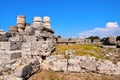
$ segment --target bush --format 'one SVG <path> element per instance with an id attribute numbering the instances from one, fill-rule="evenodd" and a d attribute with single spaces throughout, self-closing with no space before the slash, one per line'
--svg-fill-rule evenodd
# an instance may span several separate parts
<path id="1" fill-rule="evenodd" d="M 120 36 L 117 36 L 116 39 L 116 41 L 120 41 Z"/>
<path id="2" fill-rule="evenodd" d="M 100 39 L 99 36 L 91 36 L 85 39 L 91 39 L 91 43 L 92 42 L 96 39 Z"/>

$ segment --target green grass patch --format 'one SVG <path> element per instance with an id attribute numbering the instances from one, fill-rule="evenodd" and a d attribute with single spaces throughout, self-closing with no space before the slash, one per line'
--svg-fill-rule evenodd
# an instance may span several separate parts
<path id="1" fill-rule="evenodd" d="M 82 45 L 78 44 L 71 44 L 65 45 L 67 44 L 60 44 L 62 45 L 58 44 L 60 45 L 56 45 L 56 51 L 52 54 L 64 54 L 66 50 L 74 50 L 75 51 L 75 55 L 79 55 L 82 56 L 87 55 L 96 57 L 97 59 L 101 58 L 99 59 L 105 59 L 105 55 L 102 48 L 97 45 L 98 46 L 89 44 L 88 45 L 86 44 L 83 45 L 82 43 Z M 109 49 L 109 51 L 110 51 L 110 50 Z"/>

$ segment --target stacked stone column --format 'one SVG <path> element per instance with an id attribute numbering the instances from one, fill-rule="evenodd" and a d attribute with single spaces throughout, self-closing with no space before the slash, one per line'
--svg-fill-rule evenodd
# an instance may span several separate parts
<path id="1" fill-rule="evenodd" d="M 18 32 L 23 32 L 24 31 L 26 22 L 25 23 L 26 17 L 24 16 L 18 16 L 17 18 L 17 22 Z"/>
<path id="2" fill-rule="evenodd" d="M 35 18 L 34 16 L 33 23 L 33 27 L 37 29 L 41 27 L 42 26 L 43 26 L 42 18 L 37 16 Z"/>
<path id="3" fill-rule="evenodd" d="M 43 20 L 45 28 L 46 27 L 47 28 L 51 28 L 50 23 L 50 17 L 46 16 L 45 16 Z"/>

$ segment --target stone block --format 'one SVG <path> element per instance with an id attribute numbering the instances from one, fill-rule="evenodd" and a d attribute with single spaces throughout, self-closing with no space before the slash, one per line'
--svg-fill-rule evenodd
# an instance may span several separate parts
<path id="1" fill-rule="evenodd" d="M 21 57 L 21 51 L 19 50 L 12 51 L 6 50 L 5 51 L 1 51 L 0 58 L 0 59 L 5 60 L 11 60 L 16 59 Z"/>
<path id="2" fill-rule="evenodd" d="M 12 33 L 14 33 L 18 31 L 18 28 L 15 26 L 10 26 L 9 28 L 9 32 Z"/>
<path id="3" fill-rule="evenodd" d="M 57 71 L 61 71 L 66 72 L 67 70 L 67 59 L 60 59 L 61 56 L 56 56 L 58 55 L 54 56 L 50 56 L 46 57 L 46 61 L 45 59 L 40 65 L 40 68 L 44 70 L 48 70 Z"/>
<path id="4" fill-rule="evenodd" d="M 50 70 L 55 71 L 61 71 L 66 72 L 67 70 L 67 59 L 61 59 L 63 60 L 50 61 L 49 64 Z"/>
<path id="5" fill-rule="evenodd" d="M 43 18 L 44 23 L 47 22 L 51 23 L 50 22 L 50 17 L 48 16 L 44 16 L 44 20 Z"/>
<path id="6" fill-rule="evenodd" d="M 36 30 L 35 32 L 35 36 L 40 36 L 41 32 L 40 34 L 40 31 Z"/>
<path id="7" fill-rule="evenodd" d="M 1 50 L 17 50 L 21 49 L 21 42 L 0 42 L 1 48 Z"/>
<path id="8" fill-rule="evenodd" d="M 58 43 L 68 43 L 68 39 L 66 38 L 62 38 L 64 39 L 59 38 L 57 42 Z"/>
<path id="9" fill-rule="evenodd" d="M 30 58 L 32 54 L 31 55 L 31 51 L 21 51 L 22 55 L 22 57 L 26 58 Z"/>
<path id="10" fill-rule="evenodd" d="M 32 53 L 32 44 L 27 42 L 25 44 L 24 42 L 21 48 L 22 57 L 30 57 Z"/>
<path id="11" fill-rule="evenodd" d="M 19 28 L 18 29 L 19 34 L 20 33 L 24 32 L 24 29 L 22 29 L 25 28 L 23 25 L 19 25 L 20 27 L 24 27 L 22 28 Z"/>
<path id="12" fill-rule="evenodd" d="M 71 72 L 81 72 L 82 69 L 81 68 L 79 64 L 72 64 L 68 65 L 68 71 Z"/>
<path id="13" fill-rule="evenodd" d="M 37 16 L 33 18 L 35 19 L 32 21 L 37 22 L 42 22 L 42 18 Z"/>
<path id="14" fill-rule="evenodd" d="M 31 68 L 30 64 L 23 64 L 25 65 L 21 65 L 17 67 L 16 68 L 16 69 L 13 75 L 19 78 L 27 78 L 31 75 L 32 67 Z"/>
<path id="15" fill-rule="evenodd" d="M 23 42 L 24 41 L 23 36 L 17 35 L 13 37 L 10 37 L 9 40 L 11 42 Z"/>
<path id="16" fill-rule="evenodd" d="M 4 80 L 25 80 L 23 78 L 19 78 L 12 75 L 10 75 Z"/>
<path id="17" fill-rule="evenodd" d="M 45 32 L 41 33 L 42 36 L 47 37 L 53 37 L 53 34 L 47 31 L 43 31 Z"/>
<path id="18" fill-rule="evenodd" d="M 13 73 L 12 71 L 12 75 L 18 78 L 23 78 L 25 80 L 30 77 L 30 76 L 38 71 L 40 67 L 39 64 L 40 66 L 39 60 L 33 59 L 25 59 L 23 58 L 17 61 L 16 62 L 12 67 Z"/>
<path id="19" fill-rule="evenodd" d="M 68 61 L 68 65 L 69 63 L 68 67 L 68 71 L 71 72 L 81 72 L 82 69 L 81 68 L 79 62 L 80 64 L 80 57 L 77 56 L 72 58 L 71 57 Z"/>
<path id="20" fill-rule="evenodd" d="M 26 17 L 22 15 L 18 16 L 17 17 L 17 23 L 25 23 Z"/>
<path id="21" fill-rule="evenodd" d="M 32 47 L 32 43 L 26 42 L 22 44 L 21 49 L 23 51 L 31 51 Z"/>
<path id="22" fill-rule="evenodd" d="M 97 67 L 96 62 L 94 59 L 93 57 L 93 59 L 89 57 L 84 57 L 86 58 L 81 61 L 80 62 L 80 66 L 81 68 L 86 70 L 89 71 L 96 72 L 97 71 Z"/>
<path id="23" fill-rule="evenodd" d="M 33 33 L 33 31 L 34 31 L 32 27 L 28 26 L 30 27 L 26 27 L 24 31 L 27 33 Z"/>
<path id="24" fill-rule="evenodd" d="M 27 43 L 31 43 L 36 41 L 36 37 L 34 36 L 28 36 L 24 35 L 23 37 L 24 39 Z"/>
<path id="25" fill-rule="evenodd" d="M 117 74 L 117 71 L 120 71 L 116 69 L 118 69 L 117 67 L 115 70 L 115 66 L 111 61 L 107 60 L 103 61 L 105 62 L 99 62 L 99 66 L 97 68 L 99 73 L 112 74 L 113 74 L 113 72 L 116 74 Z M 114 72 L 114 71 L 115 71 L 115 72 Z"/>
<path id="26" fill-rule="evenodd" d="M 32 27 L 39 30 L 41 29 L 42 26 L 43 28 L 43 23 L 41 22 L 33 22 Z"/>

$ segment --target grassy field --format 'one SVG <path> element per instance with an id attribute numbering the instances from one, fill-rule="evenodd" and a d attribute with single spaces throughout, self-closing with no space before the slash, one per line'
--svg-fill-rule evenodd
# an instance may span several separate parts
<path id="1" fill-rule="evenodd" d="M 112 51 L 114 49 L 107 48 L 109 49 L 105 49 L 101 48 L 101 45 L 93 45 L 87 44 L 81 45 L 83 44 L 79 45 L 81 44 L 70 44 L 66 45 L 62 44 L 63 45 L 58 44 L 60 45 L 56 45 L 56 51 L 52 54 L 64 54 L 66 50 L 74 50 L 75 51 L 75 55 L 81 55 L 79 56 L 87 55 L 96 57 L 98 59 L 105 59 L 105 54 Z"/>

